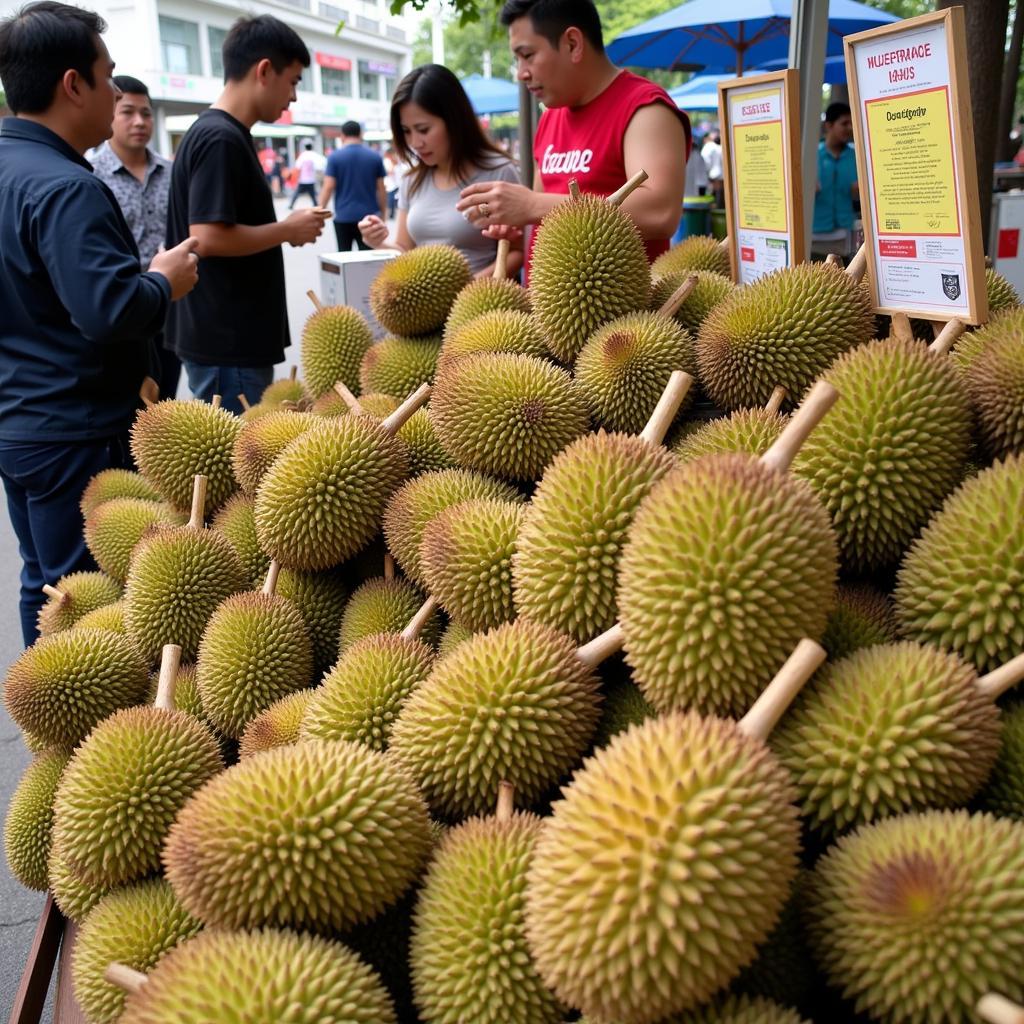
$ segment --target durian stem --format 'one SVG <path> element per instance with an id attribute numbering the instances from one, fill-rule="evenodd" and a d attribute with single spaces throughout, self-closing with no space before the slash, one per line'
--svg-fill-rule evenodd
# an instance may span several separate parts
<path id="1" fill-rule="evenodd" d="M 70 598 L 70 594 L 55 587 L 45 583 L 42 588 L 42 592 L 48 597 L 56 601 L 61 605 L 65 604 Z"/>
<path id="2" fill-rule="evenodd" d="M 1024 1024 L 1024 1008 L 1003 996 L 993 993 L 989 993 L 981 998 L 976 1005 L 977 1014 L 991 1024 Z"/>
<path id="3" fill-rule="evenodd" d="M 105 980 L 130 994 L 140 992 L 147 982 L 147 978 L 145 974 L 120 963 L 112 962 L 106 969 L 104 973 Z"/>
<path id="4" fill-rule="evenodd" d="M 290 369 L 289 376 L 289 381 L 294 383 L 297 379 L 297 365 L 293 365 Z"/>
<path id="5" fill-rule="evenodd" d="M 237 399 L 243 410 L 244 411 L 249 411 L 251 405 L 248 400 L 244 393 L 240 393 L 237 395 Z"/>
<path id="6" fill-rule="evenodd" d="M 947 355 L 955 343 L 966 330 L 966 325 L 957 318 L 953 318 L 945 324 L 937 334 L 934 340 L 929 346 L 928 351 L 933 354 L 939 356 Z"/>
<path id="7" fill-rule="evenodd" d="M 280 563 L 276 560 L 272 560 L 269 565 L 266 579 L 262 589 L 262 593 L 267 596 L 274 596 L 277 586 L 280 569 Z"/>
<path id="8" fill-rule="evenodd" d="M 510 243 L 508 239 L 500 239 L 498 244 L 493 275 L 494 280 L 504 280 L 507 276 L 507 265 Z"/>
<path id="9" fill-rule="evenodd" d="M 641 439 L 653 446 L 660 446 L 693 382 L 693 377 L 684 371 L 677 370 L 672 372 L 668 382 L 651 416 L 640 435 Z"/>
<path id="10" fill-rule="evenodd" d="M 765 407 L 765 411 L 771 414 L 777 414 L 788 396 L 787 389 L 780 385 L 775 387 Z"/>
<path id="11" fill-rule="evenodd" d="M 384 560 L 383 575 L 386 580 L 394 580 L 396 573 L 396 566 L 394 556 L 388 551 L 384 556 Z"/>
<path id="12" fill-rule="evenodd" d="M 568 184 L 568 188 L 571 199 L 574 201 L 580 198 L 581 194 L 577 180 L 574 178 L 569 180 Z"/>
<path id="13" fill-rule="evenodd" d="M 315 291 L 313 289 L 309 289 L 306 293 L 314 307 L 317 312 L 322 312 L 325 308 Z"/>
<path id="14" fill-rule="evenodd" d="M 998 698 L 1019 682 L 1024 679 L 1024 653 L 1021 653 L 1003 665 L 981 677 L 977 680 L 976 685 L 980 693 L 994 700 Z"/>
<path id="15" fill-rule="evenodd" d="M 512 816 L 514 809 L 514 785 L 506 781 L 500 781 L 495 815 L 496 821 L 503 822 L 508 821 Z"/>
<path id="16" fill-rule="evenodd" d="M 607 202 L 616 207 L 620 206 L 631 193 L 648 179 L 648 174 L 645 170 L 641 169 L 634 175 L 615 192 L 607 198 Z"/>
<path id="17" fill-rule="evenodd" d="M 863 243 L 846 268 L 845 272 L 858 284 L 863 278 L 867 269 L 867 255 L 865 246 Z"/>
<path id="18" fill-rule="evenodd" d="M 720 248 L 727 252 L 729 251 L 730 240 L 728 235 L 722 238 L 718 243 L 719 248 Z"/>
<path id="19" fill-rule="evenodd" d="M 204 525 L 204 519 L 207 485 L 207 476 L 197 474 L 194 478 L 194 484 L 190 519 L 188 525 L 194 529 L 202 529 Z"/>
<path id="20" fill-rule="evenodd" d="M 591 669 L 595 668 L 609 657 L 621 650 L 624 640 L 621 624 L 616 624 L 577 650 L 576 657 L 582 664 Z"/>
<path id="21" fill-rule="evenodd" d="M 141 398 L 146 408 L 149 409 L 154 407 L 156 403 L 146 395 L 140 395 Z"/>
<path id="22" fill-rule="evenodd" d="M 801 689 L 827 657 L 825 650 L 814 641 L 804 638 L 797 645 L 793 652 L 748 712 L 738 723 L 738 728 L 750 738 L 765 740 Z"/>
<path id="23" fill-rule="evenodd" d="M 760 460 L 763 465 L 786 472 L 803 443 L 835 403 L 839 396 L 838 392 L 830 383 L 820 379 L 813 386 L 780 435 Z"/>
<path id="24" fill-rule="evenodd" d="M 844 268 L 842 260 L 836 253 L 831 253 L 826 257 L 825 262 L 827 265 L 835 267 L 842 270 Z"/>
<path id="25" fill-rule="evenodd" d="M 430 384 L 424 383 L 400 405 L 398 409 L 383 421 L 381 425 L 384 431 L 393 437 L 403 424 L 422 406 L 428 401 L 431 391 Z"/>
<path id="26" fill-rule="evenodd" d="M 694 290 L 698 282 L 698 276 L 694 274 L 687 277 L 681 285 L 676 289 L 659 310 L 660 314 L 668 318 L 672 318 Z"/>
<path id="27" fill-rule="evenodd" d="M 222 405 L 222 396 L 218 394 L 214 394 L 211 400 L 211 404 L 214 409 L 219 409 Z"/>
<path id="28" fill-rule="evenodd" d="M 400 635 L 404 640 L 416 640 L 435 611 L 438 603 L 435 597 L 429 596 L 417 611 Z"/>
<path id="29" fill-rule="evenodd" d="M 339 380 L 333 386 L 335 391 L 343 400 L 351 413 L 358 416 L 365 414 L 365 410 L 354 394 L 348 388 L 343 381 Z"/>
<path id="30" fill-rule="evenodd" d="M 156 698 L 154 704 L 156 708 L 167 710 L 173 710 L 177 676 L 181 658 L 182 648 L 175 644 L 165 644 L 162 649 L 159 677 Z"/>
<path id="31" fill-rule="evenodd" d="M 900 312 L 892 314 L 891 334 L 900 341 L 911 342 L 914 340 L 913 330 L 909 318 L 906 313 Z"/>

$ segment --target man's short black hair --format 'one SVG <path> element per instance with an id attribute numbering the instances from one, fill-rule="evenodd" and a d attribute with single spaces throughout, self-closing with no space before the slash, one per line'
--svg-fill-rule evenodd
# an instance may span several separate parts
<path id="1" fill-rule="evenodd" d="M 6 102 L 13 113 L 40 114 L 51 106 L 56 88 L 68 70 L 76 70 L 91 87 L 95 86 L 93 66 L 99 55 L 97 40 L 107 27 L 103 19 L 95 13 L 51 0 L 41 0 L 27 5 L 10 17 L 0 22 L 0 76 L 6 95 Z"/>
<path id="2" fill-rule="evenodd" d="M 600 52 L 604 51 L 603 36 L 599 14 L 593 0 L 506 0 L 500 15 L 501 23 L 507 27 L 513 22 L 525 16 L 529 17 L 534 31 L 548 40 L 556 50 L 565 31 L 572 26 L 578 28 L 594 49 Z"/>
<path id="3" fill-rule="evenodd" d="M 241 17 L 232 26 L 224 40 L 222 47 L 222 57 L 225 81 L 243 79 L 252 67 L 261 60 L 268 59 L 278 74 L 293 63 L 297 62 L 308 68 L 311 61 L 308 49 L 294 29 L 271 15 Z"/>
<path id="4" fill-rule="evenodd" d="M 826 124 L 833 124 L 843 117 L 851 114 L 851 109 L 848 104 L 838 101 L 830 104 L 825 111 L 824 120 Z"/>
<path id="5" fill-rule="evenodd" d="M 150 95 L 148 87 L 140 80 L 128 75 L 117 75 L 112 79 L 116 87 L 123 93 L 135 95 L 144 95 L 149 99 Z"/>
<path id="6" fill-rule="evenodd" d="M 344 123 L 341 127 L 341 132 L 343 136 L 351 138 L 361 137 L 362 131 L 361 126 L 358 121 L 350 120 Z"/>
<path id="7" fill-rule="evenodd" d="M 313 149 L 313 145 L 312 141 L 304 141 L 304 149 L 308 151 Z"/>

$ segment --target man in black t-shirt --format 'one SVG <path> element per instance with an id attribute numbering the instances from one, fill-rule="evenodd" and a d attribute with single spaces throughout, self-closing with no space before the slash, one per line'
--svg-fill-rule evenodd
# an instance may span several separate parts
<path id="1" fill-rule="evenodd" d="M 310 54 L 297 33 L 278 19 L 265 15 L 238 19 L 222 44 L 225 86 L 218 100 L 189 129 L 176 155 L 172 173 L 167 226 L 167 247 L 191 235 L 198 239 L 203 272 L 201 286 L 173 307 L 168 320 L 167 342 L 183 361 L 193 395 L 206 401 L 220 393 L 224 407 L 240 413 L 239 393 L 254 405 L 273 377 L 273 365 L 284 360 L 284 349 L 290 344 L 287 318 L 282 243 L 298 246 L 315 241 L 331 213 L 318 207 L 301 209 L 278 223 L 269 187 L 249 129 L 259 120 L 273 122 L 290 106 L 304 68 L 310 65 Z"/>

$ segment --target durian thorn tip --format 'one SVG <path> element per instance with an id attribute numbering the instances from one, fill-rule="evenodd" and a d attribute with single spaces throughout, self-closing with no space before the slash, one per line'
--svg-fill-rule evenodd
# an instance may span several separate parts
<path id="1" fill-rule="evenodd" d="M 195 475 L 190 519 L 188 525 L 194 529 L 203 529 L 204 519 L 208 478 L 203 475 Z"/>
<path id="2" fill-rule="evenodd" d="M 512 816 L 514 809 L 514 784 L 504 780 L 499 783 L 498 795 L 495 816 L 498 821 L 508 821 Z"/>
<path id="3" fill-rule="evenodd" d="M 154 706 L 161 709 L 170 710 L 174 709 L 174 697 L 182 651 L 181 646 L 174 644 L 165 644 L 162 649 L 157 692 Z"/>
<path id="4" fill-rule="evenodd" d="M 738 728 L 750 738 L 765 740 L 803 686 L 826 659 L 827 654 L 819 644 L 809 639 L 803 638 L 769 684 L 738 724 Z"/>
<path id="5" fill-rule="evenodd" d="M 998 668 L 979 678 L 976 684 L 979 691 L 984 695 L 994 700 L 1001 696 L 1011 688 L 1024 679 L 1024 654 L 1023 652 Z"/>
<path id="6" fill-rule="evenodd" d="M 104 979 L 127 993 L 132 994 L 140 992 L 147 982 L 147 978 L 145 974 L 120 963 L 112 962 L 104 972 Z"/>
<path id="7" fill-rule="evenodd" d="M 671 375 L 668 382 L 651 416 L 640 435 L 643 440 L 654 447 L 662 443 L 684 400 L 693 382 L 692 376 L 682 370 L 674 370 Z"/>
<path id="8" fill-rule="evenodd" d="M 976 1008 L 978 1015 L 990 1024 L 1024 1024 L 1024 1008 L 1001 995 L 994 993 L 988 993 L 978 1001 Z"/>
<path id="9" fill-rule="evenodd" d="M 576 650 L 576 657 L 582 664 L 591 669 L 595 668 L 609 657 L 621 650 L 624 640 L 621 624 L 617 623 L 610 628 Z"/>
<path id="10" fill-rule="evenodd" d="M 814 384 L 777 439 L 761 457 L 760 461 L 764 465 L 782 472 L 786 472 L 801 447 L 811 433 L 839 398 L 839 393 L 832 385 L 822 379 Z"/>
<path id="11" fill-rule="evenodd" d="M 437 607 L 437 599 L 431 595 L 426 599 L 400 634 L 403 639 L 410 640 L 417 639 Z"/>
<path id="12" fill-rule="evenodd" d="M 421 407 L 428 401 L 431 393 L 430 384 L 424 383 L 414 392 L 389 416 L 382 422 L 381 427 L 387 434 L 394 436 L 404 423 Z"/>

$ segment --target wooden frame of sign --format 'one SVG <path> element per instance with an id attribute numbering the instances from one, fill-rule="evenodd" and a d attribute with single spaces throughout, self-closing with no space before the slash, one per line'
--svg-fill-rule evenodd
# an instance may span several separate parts
<path id="1" fill-rule="evenodd" d="M 718 92 L 729 250 L 733 282 L 746 284 L 771 271 L 803 262 L 805 255 L 803 204 L 797 192 L 802 187 L 801 168 L 798 71 L 787 70 L 719 82 Z M 748 154 L 752 183 L 743 202 L 738 201 L 745 173 L 737 173 L 736 162 Z M 749 118 L 732 116 L 731 103 L 748 93 L 752 101 Z M 741 148 L 734 144 L 733 129 L 763 127 L 763 131 L 750 133 L 751 139 Z M 781 175 L 777 173 L 778 143 L 781 142 Z M 754 221 L 766 217 L 766 226 L 758 227 Z M 756 209 L 759 196 L 768 208 Z M 776 191 L 781 179 L 782 196 Z M 745 223 L 738 222 L 745 214 Z"/>
<path id="2" fill-rule="evenodd" d="M 980 217 L 965 214 L 980 209 L 976 165 L 968 147 L 974 136 L 967 71 L 963 8 L 955 7 L 844 37 L 844 47 L 854 132 L 869 281 L 875 312 L 886 314 L 904 313 L 934 322 L 958 319 L 967 324 L 985 323 L 988 314 Z M 869 148 L 872 125 L 880 142 Z M 921 209 L 930 191 L 931 209 Z M 885 222 L 878 231 L 876 216 Z M 906 106 L 907 98 L 918 106 Z"/>

